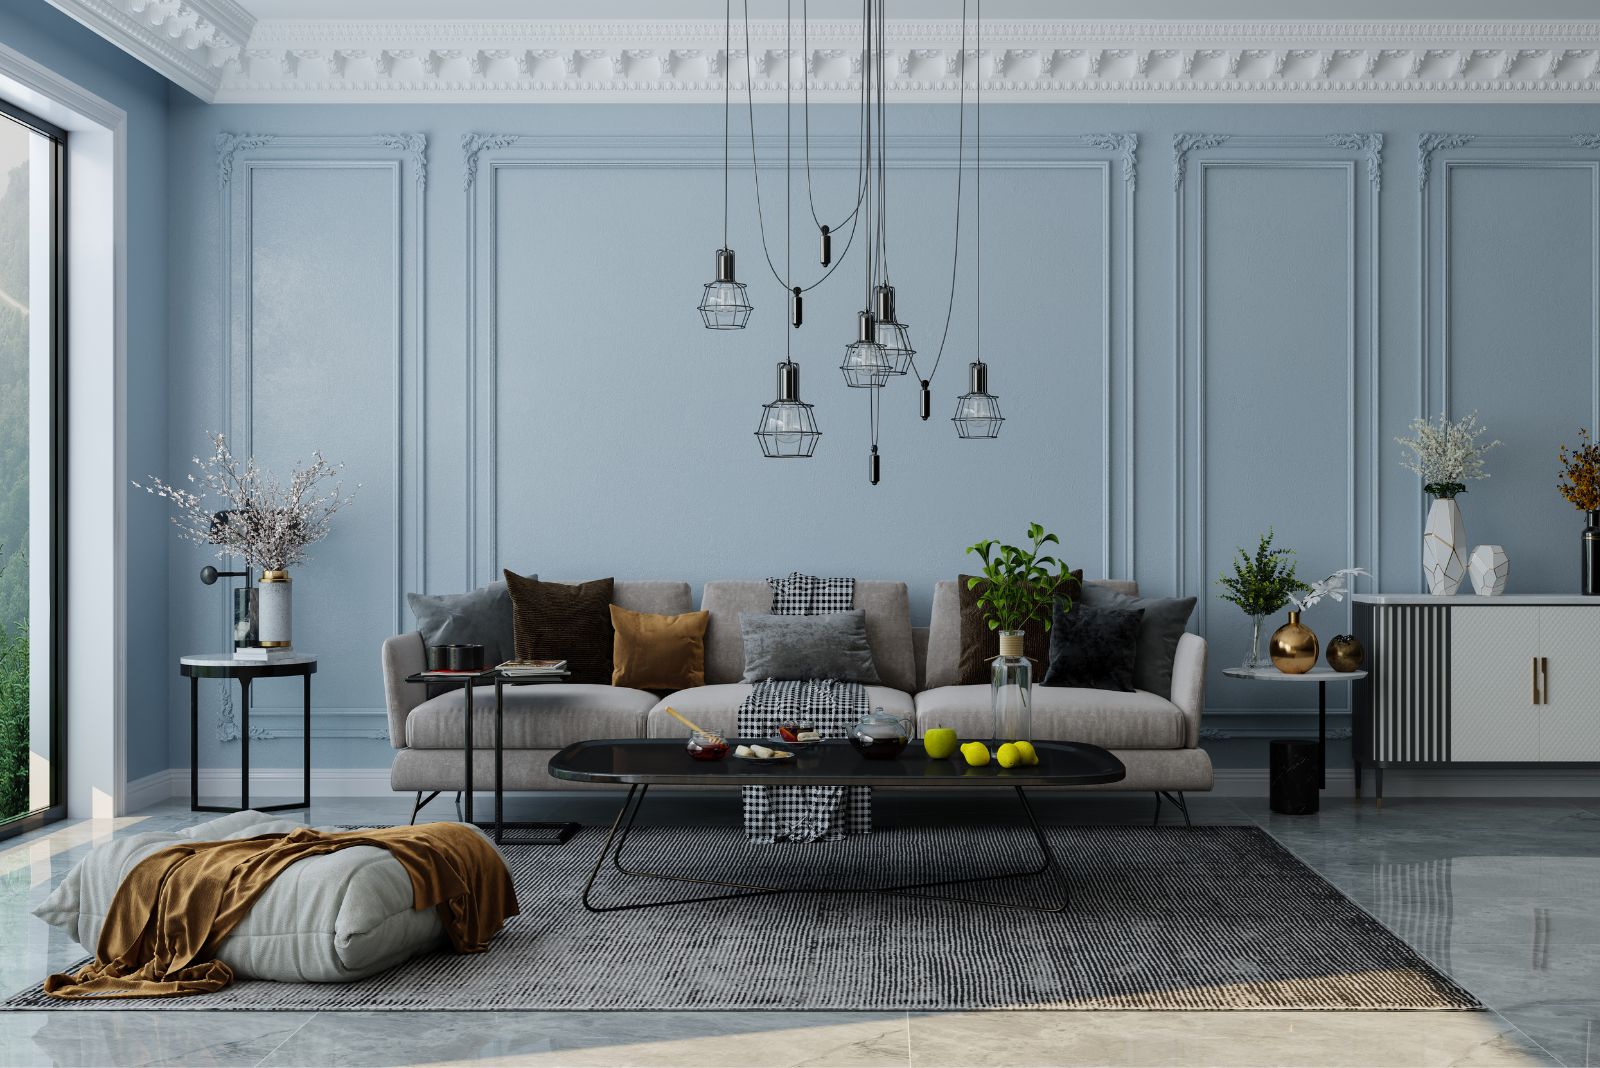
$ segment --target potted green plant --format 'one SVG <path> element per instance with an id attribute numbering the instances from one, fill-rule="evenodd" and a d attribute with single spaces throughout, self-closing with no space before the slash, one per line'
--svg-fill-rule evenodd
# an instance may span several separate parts
<path id="1" fill-rule="evenodd" d="M 1052 625 L 1051 608 L 1065 574 L 1061 560 L 1044 552 L 1047 546 L 1059 544 L 1059 539 L 1036 522 L 1027 527 L 1028 546 L 1022 547 L 985 539 L 968 547 L 967 552 L 982 558 L 981 576 L 969 578 L 969 588 L 979 590 L 977 601 L 984 614 L 988 628 L 999 632 L 999 651 L 991 670 L 991 697 L 994 737 L 1006 741 L 1031 740 L 1031 664 L 1024 654 L 1023 628 L 1031 621 L 1040 620 L 1047 631 Z"/>
<path id="2" fill-rule="evenodd" d="M 1296 594 L 1309 592 L 1312 588 L 1297 578 L 1293 550 L 1273 547 L 1274 531 L 1270 529 L 1261 537 L 1253 557 L 1240 547 L 1233 563 L 1233 574 L 1222 573 L 1217 581 L 1224 589 L 1221 599 L 1237 606 L 1252 619 L 1252 638 L 1244 668 L 1257 668 L 1266 665 L 1261 653 L 1261 627 L 1264 619 L 1283 609 Z"/>

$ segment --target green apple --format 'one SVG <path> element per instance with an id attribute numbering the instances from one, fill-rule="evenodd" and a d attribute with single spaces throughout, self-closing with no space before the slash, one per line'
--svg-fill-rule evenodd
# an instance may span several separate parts
<path id="1" fill-rule="evenodd" d="M 951 728 L 933 728 L 925 732 L 924 739 L 924 747 L 928 757 L 936 759 L 944 759 L 950 757 L 957 749 L 957 732 Z"/>

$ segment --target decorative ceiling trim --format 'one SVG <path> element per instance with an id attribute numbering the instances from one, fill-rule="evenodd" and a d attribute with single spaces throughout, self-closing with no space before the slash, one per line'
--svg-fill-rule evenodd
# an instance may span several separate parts
<path id="1" fill-rule="evenodd" d="M 851 21 L 816 20 L 787 41 L 782 20 L 753 20 L 747 57 L 742 27 L 736 27 L 732 51 L 724 54 L 724 27 L 719 20 L 504 21 L 500 20 L 252 20 L 233 0 L 50 0 L 174 80 L 215 102 L 720 102 L 724 70 L 764 100 L 782 99 L 786 63 L 808 79 L 813 101 L 854 101 L 861 71 L 859 26 Z M 961 47 L 961 22 L 954 20 L 892 20 L 887 33 L 891 98 L 903 101 L 954 100 L 963 78 L 1013 102 L 1285 101 L 1600 101 L 1600 21 L 985 21 L 983 50 Z"/>
<path id="2" fill-rule="evenodd" d="M 234 0 L 48 0 L 52 5 L 127 52 L 178 85 L 207 101 L 213 100 L 227 68 L 238 69 L 239 58 L 257 20 Z"/>

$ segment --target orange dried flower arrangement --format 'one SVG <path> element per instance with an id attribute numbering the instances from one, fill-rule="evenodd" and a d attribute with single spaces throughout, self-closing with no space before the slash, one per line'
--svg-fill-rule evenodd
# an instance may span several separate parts
<path id="1" fill-rule="evenodd" d="M 1591 438 L 1587 429 L 1579 429 L 1579 447 L 1569 450 L 1566 445 L 1561 445 L 1559 457 L 1565 479 L 1557 485 L 1563 496 L 1579 510 L 1588 511 L 1600 510 L 1600 442 Z"/>

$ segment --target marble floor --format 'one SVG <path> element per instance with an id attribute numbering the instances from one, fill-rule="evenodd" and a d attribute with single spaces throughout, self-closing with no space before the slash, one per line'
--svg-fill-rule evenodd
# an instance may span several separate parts
<path id="1" fill-rule="evenodd" d="M 1381 809 L 1326 798 L 1320 815 L 1290 818 L 1271 814 L 1264 801 L 1195 796 L 1190 802 L 1197 823 L 1257 822 L 1480 998 L 1492 1011 L 1482 1013 L 1032 1012 L 960 1013 L 392 1013 L 0 1012 L 0 1065 L 920 1065 L 1593 1065 L 1600 1056 L 1600 800 L 1517 800 L 1395 799 Z M 128 818 L 60 824 L 0 845 L 0 991 L 14 991 L 82 956 L 77 947 L 28 912 L 94 843 L 134 829 L 174 828 L 198 821 L 183 804 L 169 803 Z M 1072 798 L 1043 801 L 1040 817 L 1052 823 L 1144 821 L 1151 814 L 1148 798 Z M 405 802 L 388 798 L 319 801 L 307 818 L 313 824 L 403 821 Z M 514 802 L 512 816 L 608 821 L 615 802 L 593 794 Z M 874 802 L 879 821 L 985 819 L 985 810 L 904 796 Z M 676 796 L 653 810 L 658 822 L 693 821 L 713 801 Z M 429 814 L 448 816 L 443 800 Z"/>

